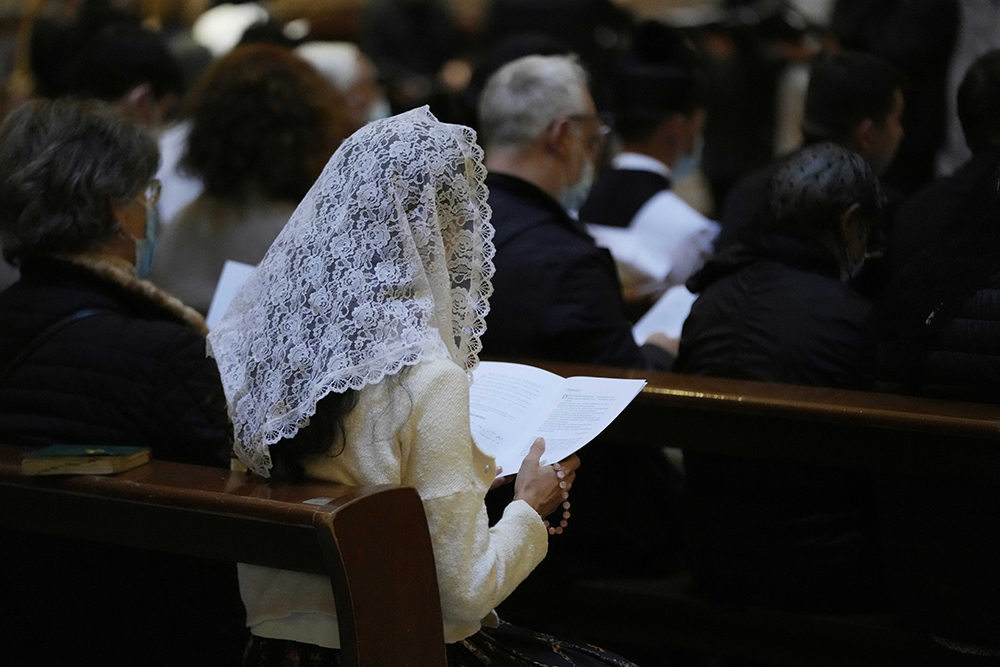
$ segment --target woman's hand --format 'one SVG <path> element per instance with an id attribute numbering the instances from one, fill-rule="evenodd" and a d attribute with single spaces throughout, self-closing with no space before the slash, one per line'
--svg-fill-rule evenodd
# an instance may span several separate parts
<path id="1" fill-rule="evenodd" d="M 544 518 L 553 512 L 565 500 L 575 478 L 576 470 L 580 464 L 580 460 L 575 454 L 560 462 L 558 471 L 551 465 L 540 467 L 539 463 L 545 449 L 545 442 L 543 438 L 536 438 L 527 456 L 523 461 L 515 481 L 514 500 L 524 500 Z"/>

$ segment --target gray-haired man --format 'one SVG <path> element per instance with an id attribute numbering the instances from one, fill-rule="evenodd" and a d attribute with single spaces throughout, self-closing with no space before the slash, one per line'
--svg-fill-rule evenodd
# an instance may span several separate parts
<path id="1" fill-rule="evenodd" d="M 569 215 L 585 200 L 594 176 L 594 164 L 608 130 L 598 115 L 587 87 L 587 74 L 573 56 L 528 56 L 506 64 L 487 81 L 479 105 L 481 140 L 485 148 L 496 247 L 494 289 L 484 342 L 485 354 L 609 364 L 626 367 L 669 368 L 672 361 L 666 336 L 655 334 L 645 346 L 636 345 L 626 316 L 614 263 L 608 251 L 597 247 L 582 224 Z"/>

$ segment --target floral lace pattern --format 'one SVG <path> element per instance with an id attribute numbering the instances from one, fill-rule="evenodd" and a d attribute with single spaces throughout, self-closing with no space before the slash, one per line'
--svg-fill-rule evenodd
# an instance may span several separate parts
<path id="1" fill-rule="evenodd" d="M 469 373 L 477 364 L 492 285 L 494 247 L 482 154 L 471 128 L 439 123 L 426 107 L 364 126 L 342 144 L 209 337 L 209 353 L 218 363 L 235 432 L 236 454 L 253 471 L 267 478 L 271 464 L 269 446 L 298 432 L 315 412 L 316 403 L 329 393 L 361 388 L 433 356 L 452 359 Z"/>

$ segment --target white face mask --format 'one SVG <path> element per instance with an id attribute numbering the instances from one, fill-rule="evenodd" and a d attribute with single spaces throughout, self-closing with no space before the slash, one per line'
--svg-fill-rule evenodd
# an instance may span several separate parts
<path id="1" fill-rule="evenodd" d="M 571 215 L 575 215 L 583 205 L 587 198 L 594 182 L 596 173 L 595 164 L 589 159 L 585 159 L 577 182 L 572 185 L 563 192 L 561 199 L 561 204 Z"/>
<path id="2" fill-rule="evenodd" d="M 672 172 L 675 181 L 681 181 L 693 175 L 700 165 L 704 144 L 703 136 L 699 134 L 694 140 L 691 153 L 686 155 L 682 155 L 677 159 Z"/>

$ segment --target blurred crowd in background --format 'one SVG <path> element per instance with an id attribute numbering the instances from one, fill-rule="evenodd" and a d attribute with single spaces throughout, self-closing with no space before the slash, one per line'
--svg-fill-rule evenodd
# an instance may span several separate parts
<path id="1" fill-rule="evenodd" d="M 0 4 L 0 71 L 5 75 L 5 105 L 30 96 L 84 95 L 114 101 L 149 126 L 164 132 L 164 144 L 177 141 L 166 129 L 192 114 L 188 96 L 211 64 L 241 42 L 270 42 L 295 49 L 338 89 L 349 112 L 348 133 L 366 119 L 401 112 L 426 103 L 441 120 L 475 125 L 475 101 L 485 78 L 502 63 L 528 53 L 576 52 L 590 71 L 597 109 L 609 109 L 609 77 L 613 61 L 628 45 L 630 28 L 640 19 L 655 18 L 682 29 L 703 60 L 707 117 L 701 187 L 682 189 L 699 210 L 712 214 L 741 176 L 798 147 L 809 63 L 822 53 L 850 47 L 880 55 L 907 74 L 909 85 L 904 123 L 908 134 L 884 180 L 905 193 L 916 191 L 936 174 L 948 174 L 969 157 L 954 112 L 954 93 L 965 70 L 977 56 L 999 45 L 995 4 L 987 0 L 923 0 L 919 2 L 844 0 L 401 0 L 279 0 L 269 3 L 222 4 L 207 0 L 9 0 Z M 166 222 L 175 211 L 169 189 L 164 193 Z"/>
<path id="2" fill-rule="evenodd" d="M 30 97 L 88 96 L 105 100 L 158 135 L 162 155 L 160 221 L 168 228 L 183 208 L 207 190 L 208 197 L 184 218 L 190 228 L 202 217 L 242 218 L 252 208 L 258 231 L 239 234 L 246 246 L 228 258 L 255 263 L 339 141 L 367 121 L 427 104 L 440 120 L 475 126 L 477 97 L 487 77 L 504 63 L 527 54 L 577 53 L 590 74 L 592 91 L 599 112 L 613 109 L 611 79 L 615 61 L 629 46 L 632 27 L 653 18 L 678 28 L 699 56 L 706 116 L 700 170 L 673 187 L 684 200 L 709 217 L 717 218 L 730 191 L 743 176 L 796 149 L 803 141 L 801 126 L 811 61 L 844 48 L 874 53 L 896 66 L 906 77 L 905 137 L 881 180 L 901 196 L 914 193 L 937 175 L 949 174 L 970 157 L 955 111 L 955 92 L 966 69 L 980 55 L 1000 45 L 997 4 L 988 0 L 794 0 L 278 0 L 268 3 L 218 3 L 211 0 L 8 0 L 0 3 L 0 74 L 4 80 L 2 110 Z M 271 71 L 267 55 L 220 62 L 238 44 L 267 43 L 293 52 L 280 67 L 295 69 L 300 57 L 312 65 L 316 73 L 298 72 L 301 79 L 258 110 L 252 94 L 240 94 L 252 78 L 263 92 L 284 76 Z M 205 312 L 205 291 L 219 276 L 213 268 L 169 279 L 173 243 L 167 236 L 156 268 L 166 287 Z M 274 133 L 277 144 L 260 140 L 260 128 L 290 122 L 293 138 Z M 252 185 L 254 200 L 235 211 L 227 209 L 232 193 Z M 185 158 L 191 129 L 216 141 Z M 249 167 L 283 173 L 281 185 Z M 604 145 L 605 166 L 620 145 L 613 140 Z M 0 285 L 11 283 L 11 268 L 3 266 Z M 236 121 L 241 109 L 250 121 Z M 287 153 L 286 139 L 298 148 Z M 289 160 L 302 162 L 289 172 Z"/>

